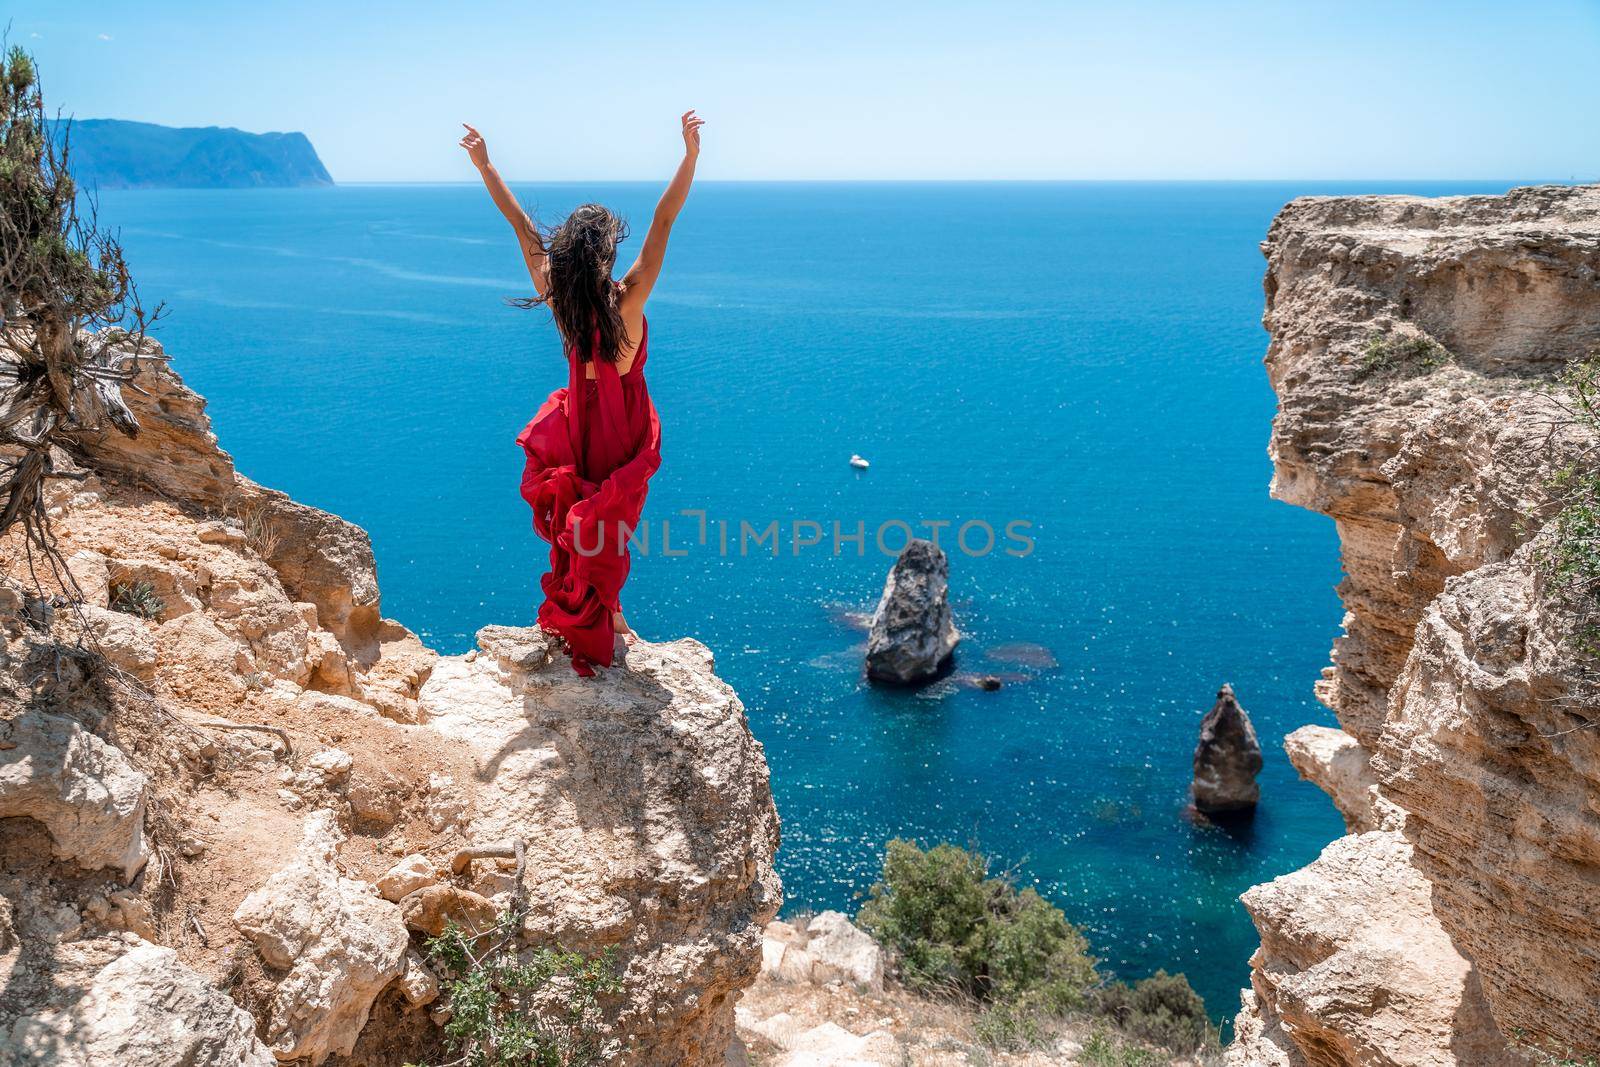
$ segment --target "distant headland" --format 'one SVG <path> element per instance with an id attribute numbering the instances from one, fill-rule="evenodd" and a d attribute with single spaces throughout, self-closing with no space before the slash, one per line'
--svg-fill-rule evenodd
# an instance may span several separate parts
<path id="1" fill-rule="evenodd" d="M 81 184 L 102 189 L 147 188 L 234 188 L 332 185 L 333 181 L 308 138 L 300 132 L 252 133 L 225 127 L 175 128 L 150 123 L 109 119 L 74 120 L 70 126 L 73 173 Z"/>

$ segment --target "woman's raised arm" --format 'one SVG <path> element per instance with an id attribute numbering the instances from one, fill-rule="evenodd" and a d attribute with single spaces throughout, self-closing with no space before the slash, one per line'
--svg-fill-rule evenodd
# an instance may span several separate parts
<path id="1" fill-rule="evenodd" d="M 692 109 L 680 117 L 685 154 L 678 168 L 658 202 L 649 230 L 636 260 L 623 279 L 622 301 L 639 308 L 647 298 L 660 273 L 669 236 L 677 215 L 684 205 L 694 178 L 700 147 L 700 129 L 705 123 Z"/>
<path id="2" fill-rule="evenodd" d="M 489 159 L 486 144 L 482 136 L 475 128 L 463 123 L 467 132 L 459 142 L 477 169 L 494 202 L 516 233 L 528 271 L 539 296 L 545 297 L 548 287 L 548 262 L 546 252 L 536 226 L 506 185 Z"/>

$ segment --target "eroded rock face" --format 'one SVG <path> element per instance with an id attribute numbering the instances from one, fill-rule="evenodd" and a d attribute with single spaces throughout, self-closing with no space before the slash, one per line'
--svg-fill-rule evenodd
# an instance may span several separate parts
<path id="1" fill-rule="evenodd" d="M 1342 730 L 1308 724 L 1292 732 L 1284 739 L 1284 748 L 1292 764 L 1302 777 L 1312 782 L 1328 794 L 1345 819 L 1347 831 L 1357 833 L 1378 829 L 1401 829 L 1404 821 L 1404 811 L 1380 793 L 1376 775 L 1371 766 L 1371 752 Z"/>
<path id="2" fill-rule="evenodd" d="M 142 363 L 136 390 L 126 390 L 126 398 L 140 425 L 140 435 L 131 439 L 113 431 L 84 438 L 82 445 L 95 469 L 151 484 L 167 496 L 235 516 L 240 534 L 256 541 L 295 599 L 316 604 L 322 625 L 351 647 L 368 654 L 376 643 L 379 620 L 376 566 L 366 532 L 338 517 L 297 503 L 278 491 L 266 489 L 237 474 L 230 456 L 220 448 L 205 411 L 206 401 L 187 387 L 165 362 L 155 358 Z M 213 543 L 227 540 L 208 527 L 207 537 Z"/>
<path id="3" fill-rule="evenodd" d="M 27 816 L 43 824 L 50 834 L 55 854 L 88 869 L 111 868 L 130 881 L 149 858 L 144 831 L 147 780 L 118 750 L 71 719 L 38 711 L 28 711 L 0 722 L 0 817 Z"/>
<path id="4" fill-rule="evenodd" d="M 1419 868 L 1433 881 L 1433 906 L 1462 949 L 1475 961 L 1501 1026 L 1584 1050 L 1600 1049 L 1600 886 L 1600 748 L 1593 720 L 1598 703 L 1592 665 L 1538 588 L 1528 546 L 1503 563 L 1490 564 L 1451 582 L 1424 614 L 1411 655 L 1393 691 L 1392 705 L 1373 759 L 1382 794 L 1404 809 Z"/>
<path id="5" fill-rule="evenodd" d="M 1330 845 L 1313 865 L 1247 891 L 1242 898 L 1264 939 L 1253 964 L 1252 984 L 1259 1002 L 1271 1005 L 1276 1024 L 1301 1056 L 1315 1064 L 1448 1065 L 1488 1067 L 1507 1063 L 1505 1045 L 1485 1007 L 1476 971 L 1456 950 L 1431 910 L 1431 885 L 1412 864 L 1412 848 L 1398 832 L 1375 832 L 1344 837 Z"/>
<path id="6" fill-rule="evenodd" d="M 1274 496 L 1331 515 L 1342 540 L 1346 625 L 1317 693 L 1339 718 L 1340 731 L 1293 734 L 1286 746 L 1299 771 L 1331 793 L 1357 836 L 1335 844 L 1312 867 L 1246 894 L 1264 943 L 1239 1029 L 1241 1050 L 1319 1064 L 1517 1062 L 1499 1035 L 1521 1030 L 1529 1041 L 1585 1052 L 1600 1050 L 1600 991 L 1592 961 L 1600 952 L 1600 751 L 1586 725 L 1595 700 L 1567 637 L 1571 626 L 1540 589 L 1531 541 L 1559 503 L 1550 498 L 1551 477 L 1594 443 L 1548 396 L 1563 365 L 1600 345 L 1600 188 L 1522 188 L 1499 198 L 1304 198 L 1283 209 L 1265 242 L 1269 373 L 1281 405 L 1273 428 Z M 1398 959 L 1397 928 L 1419 946 L 1409 962 Z M 1373 899 L 1362 886 L 1387 886 L 1389 899 Z"/>
<path id="7" fill-rule="evenodd" d="M 253 1018 L 196 972 L 180 963 L 174 950 L 146 943 L 130 936 L 132 945 L 93 975 L 79 996 L 14 1022 L 8 1040 L 0 1040 L 0 1067 L 196 1067 L 275 1067 L 276 1061 L 256 1037 Z"/>
<path id="8" fill-rule="evenodd" d="M 1256 780 L 1263 764 L 1261 749 L 1250 717 L 1239 704 L 1230 685 L 1224 684 L 1212 709 L 1202 718 L 1199 739 L 1194 753 L 1191 792 L 1195 808 L 1204 813 L 1217 814 L 1248 812 L 1257 805 L 1260 790 Z"/>
<path id="9" fill-rule="evenodd" d="M 762 927 L 780 904 L 780 885 L 771 864 L 779 833 L 761 746 L 751 737 L 738 696 L 714 675 L 711 654 L 694 640 L 632 646 L 624 668 L 604 671 L 598 679 L 576 678 L 538 630 L 489 627 L 479 632 L 476 654 L 440 659 L 418 700 L 429 729 L 468 744 L 477 755 L 476 800 L 464 815 L 470 840 L 488 842 L 521 837 L 527 844 L 525 944 L 558 944 L 591 954 L 613 945 L 622 964 L 623 1002 L 608 1021 L 623 1042 L 616 1064 L 720 1064 L 733 1037 L 733 1001 L 760 968 Z M 507 873 L 487 868 L 474 888 L 488 897 L 512 889 Z"/>
<path id="10" fill-rule="evenodd" d="M 907 544 L 892 567 L 870 625 L 866 656 L 866 669 L 870 678 L 901 685 L 912 684 L 934 677 L 947 666 L 960 635 L 954 625 L 948 601 L 949 562 L 944 552 L 927 540 L 913 539 Z"/>
<path id="11" fill-rule="evenodd" d="M 398 906 L 378 897 L 374 886 L 341 876 L 334 861 L 343 838 L 330 811 L 319 811 L 309 818 L 297 858 L 244 900 L 234 914 L 235 921 L 269 965 L 289 972 L 277 985 L 265 1034 L 275 1055 L 284 1060 L 306 1059 L 316 1065 L 333 1053 L 350 1054 L 381 989 L 405 972 L 409 937 Z"/>

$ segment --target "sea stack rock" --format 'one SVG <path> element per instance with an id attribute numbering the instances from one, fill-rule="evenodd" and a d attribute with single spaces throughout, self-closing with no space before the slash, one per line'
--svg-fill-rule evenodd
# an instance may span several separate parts
<path id="1" fill-rule="evenodd" d="M 948 599 L 948 561 L 945 553 L 930 541 L 915 538 L 907 544 L 892 567 L 870 626 L 866 656 L 867 674 L 872 679 L 903 685 L 915 684 L 933 678 L 946 667 L 960 636 L 952 620 Z"/>
<path id="2" fill-rule="evenodd" d="M 1263 765 L 1261 749 L 1250 718 L 1237 701 L 1230 685 L 1224 684 L 1211 711 L 1202 720 L 1199 740 L 1194 755 L 1192 793 L 1195 808 L 1202 813 L 1239 813 L 1254 809 L 1260 796 L 1256 777 Z"/>

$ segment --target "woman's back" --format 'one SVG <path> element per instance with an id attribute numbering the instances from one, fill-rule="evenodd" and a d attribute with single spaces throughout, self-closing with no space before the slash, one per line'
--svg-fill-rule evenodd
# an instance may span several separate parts
<path id="1" fill-rule="evenodd" d="M 614 662 L 614 638 L 631 633 L 621 612 L 621 593 L 631 565 L 628 542 L 639 522 L 650 479 L 660 464 L 660 425 L 644 379 L 649 333 L 643 310 L 661 269 L 670 229 L 687 196 L 699 151 L 701 121 L 690 111 L 680 118 L 686 153 L 659 203 L 639 256 L 620 283 L 613 281 L 616 248 L 627 232 L 623 220 L 599 204 L 580 205 L 546 240 L 490 163 L 482 136 L 469 126 L 462 142 L 495 202 L 515 230 L 537 296 L 517 303 L 548 306 L 565 341 L 568 375 L 567 387 L 554 391 L 517 439 L 526 455 L 521 492 L 533 510 L 534 530 L 550 544 L 550 570 L 540 579 L 545 598 L 537 613 L 540 626 L 565 641 L 575 670 L 583 676 Z"/>

